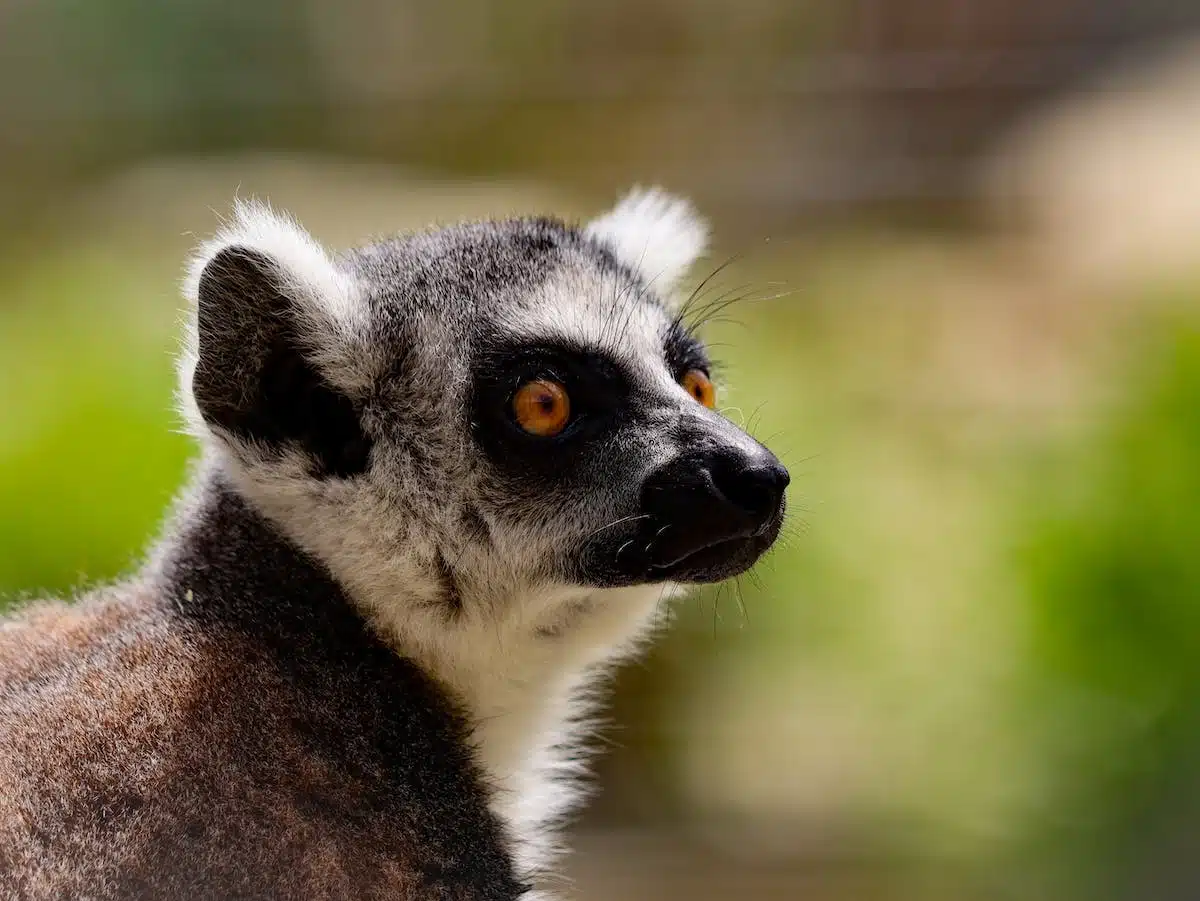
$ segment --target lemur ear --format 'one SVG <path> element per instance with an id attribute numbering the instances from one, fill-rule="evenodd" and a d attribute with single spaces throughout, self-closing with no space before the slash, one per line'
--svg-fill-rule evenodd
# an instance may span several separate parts
<path id="1" fill-rule="evenodd" d="M 365 470 L 371 444 L 363 432 L 348 372 L 337 364 L 346 358 L 356 300 L 352 285 L 323 251 L 298 225 L 262 206 L 240 205 L 232 223 L 203 248 L 192 266 L 185 291 L 196 306 L 194 326 L 184 366 L 182 392 L 206 425 L 239 442 L 275 453 L 291 447 L 308 453 L 317 474 L 346 477 Z"/>
<path id="2" fill-rule="evenodd" d="M 663 296 L 670 298 L 679 281 L 707 248 L 708 224 L 697 215 L 689 202 L 656 189 L 634 188 L 610 211 L 586 226 L 585 234 L 611 249 L 622 262 L 632 268 Z"/>

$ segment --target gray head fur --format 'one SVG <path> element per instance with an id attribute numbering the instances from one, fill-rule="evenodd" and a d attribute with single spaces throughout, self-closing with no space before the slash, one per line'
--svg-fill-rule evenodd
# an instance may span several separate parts
<path id="1" fill-rule="evenodd" d="M 755 454 L 754 442 L 699 405 L 678 383 L 680 366 L 707 365 L 702 347 L 683 330 L 674 314 L 678 281 L 703 249 L 705 230 L 686 204 L 655 192 L 634 192 L 610 213 L 581 230 L 547 218 L 472 223 L 381 242 L 335 256 L 320 248 L 298 225 L 260 205 L 239 206 L 234 219 L 198 256 L 186 288 L 199 313 L 184 359 L 182 396 L 192 424 L 217 450 L 245 492 L 361 597 L 409 595 L 421 601 L 460 604 L 503 605 L 551 583 L 597 582 L 580 573 L 581 563 L 603 570 L 605 561 L 585 558 L 639 533 L 634 524 L 609 526 L 603 546 L 587 547 L 588 535 L 624 517 L 636 517 L 636 489 L 652 468 L 684 450 L 688 434 L 706 430 Z M 490 418 L 479 396 L 490 375 L 509 379 L 514 356 L 533 347 L 561 348 L 618 368 L 637 413 L 578 448 L 509 446 L 480 440 Z M 310 368 L 304 396 L 276 398 L 263 393 L 263 381 L 282 380 L 277 392 L 297 391 L 286 363 L 270 357 L 292 352 Z M 289 414 L 256 406 L 298 404 Z M 635 581 L 610 572 L 601 582 Z M 270 422 L 288 416 L 314 422 Z"/>

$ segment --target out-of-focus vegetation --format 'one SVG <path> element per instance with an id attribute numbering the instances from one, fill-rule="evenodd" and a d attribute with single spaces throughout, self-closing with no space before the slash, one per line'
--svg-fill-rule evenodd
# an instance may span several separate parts
<path id="1" fill-rule="evenodd" d="M 157 5 L 121 0 L 69 17 L 72 3 L 0 3 L 0 110 L 9 124 L 0 141 L 0 343 L 0 605 L 27 594 L 71 592 L 133 568 L 182 480 L 192 448 L 172 412 L 181 261 L 236 193 L 268 195 L 333 245 L 433 221 L 512 211 L 589 215 L 632 180 L 658 180 L 696 195 L 715 221 L 717 244 L 707 270 L 738 257 L 704 288 L 706 301 L 741 298 L 705 329 L 723 366 L 722 406 L 782 454 L 793 473 L 792 518 L 782 545 L 754 574 L 682 602 L 675 627 L 644 661 L 620 673 L 600 795 L 580 825 L 575 873 L 579 898 L 791 898 L 920 901 L 1194 901 L 1200 886 L 1200 408 L 1200 177 L 1187 159 L 1187 99 L 1200 96 L 1193 49 L 1078 101 L 1074 92 L 1136 42 L 1149 58 L 1197 16 L 1171 2 L 924 2 L 688 4 L 472 4 L 476 15 L 446 16 L 391 2 Z"/>
<path id="2" fill-rule="evenodd" d="M 1199 892 L 1200 783 L 1195 764 L 1200 757 L 1200 587 L 1200 483 L 1200 317 L 1175 314 L 1140 336 L 1125 395 L 1115 411 L 1088 437 L 1034 468 L 1023 523 L 1029 526 L 1018 558 L 1029 591 L 1027 696 L 1030 718 L 1046 735 L 1047 815 L 1040 832 L 1053 864 L 1081 872 L 1098 898 L 1191 898 Z"/>
<path id="3" fill-rule="evenodd" d="M 129 261 L 76 255 L 53 255 L 0 277 L 0 360 L 0 406 L 0 507 L 5 513 L 0 525 L 0 589 L 4 594 L 33 589 L 68 590 L 84 581 L 110 578 L 127 569 L 150 536 L 179 479 L 188 449 L 168 418 L 171 378 L 171 305 L 162 303 L 171 284 L 151 285 Z"/>

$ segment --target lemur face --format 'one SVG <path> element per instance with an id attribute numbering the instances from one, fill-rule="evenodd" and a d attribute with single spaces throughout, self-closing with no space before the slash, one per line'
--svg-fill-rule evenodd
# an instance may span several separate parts
<path id="1" fill-rule="evenodd" d="M 720 581 L 748 569 L 774 541 L 782 525 L 788 472 L 769 451 L 717 412 L 706 348 L 680 321 L 676 284 L 704 247 L 705 229 L 682 202 L 655 192 L 631 194 L 610 213 L 581 229 L 541 218 L 460 225 L 378 243 L 334 257 L 292 223 L 260 207 L 240 208 L 236 221 L 201 253 L 188 288 L 197 305 L 197 325 L 185 365 L 184 400 L 227 458 L 230 476 L 299 542 L 350 581 L 380 582 L 389 570 L 431 580 L 442 600 L 551 583 L 599 588 L 640 584 Z"/>

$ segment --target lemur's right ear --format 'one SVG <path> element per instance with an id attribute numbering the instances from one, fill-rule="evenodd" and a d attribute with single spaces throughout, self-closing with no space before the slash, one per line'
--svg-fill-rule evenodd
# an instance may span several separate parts
<path id="1" fill-rule="evenodd" d="M 191 268 L 184 292 L 195 305 L 195 319 L 184 361 L 181 386 L 185 407 L 216 432 L 245 446 L 279 452 L 290 448 L 307 453 L 313 464 L 314 474 L 347 477 L 365 470 L 371 445 L 360 423 L 352 361 L 356 318 L 361 313 L 353 283 L 299 225 L 261 205 L 238 205 L 233 221 L 200 251 Z"/>
<path id="2" fill-rule="evenodd" d="M 609 248 L 621 261 L 640 275 L 669 302 L 675 302 L 674 292 L 681 279 L 705 251 L 708 237 L 708 226 L 687 201 L 658 189 L 634 188 L 623 197 L 614 208 L 585 226 L 585 234 Z"/>

